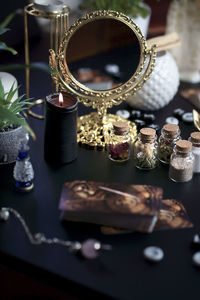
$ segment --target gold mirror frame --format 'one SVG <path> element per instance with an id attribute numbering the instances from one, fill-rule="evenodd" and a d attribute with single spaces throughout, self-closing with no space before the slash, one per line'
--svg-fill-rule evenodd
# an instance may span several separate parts
<path id="1" fill-rule="evenodd" d="M 80 102 L 82 102 L 85 106 L 97 109 L 97 113 L 93 113 L 80 117 L 78 123 L 78 142 L 92 147 L 105 147 L 108 141 L 109 132 L 113 122 L 118 121 L 124 121 L 124 119 L 115 115 L 107 114 L 107 109 L 112 107 L 114 105 L 118 105 L 125 99 L 132 94 L 136 93 L 143 85 L 152 73 L 154 67 L 156 54 L 155 49 L 155 45 L 147 50 L 147 46 L 146 41 L 139 27 L 126 15 L 113 11 L 102 10 L 89 13 L 77 20 L 65 33 L 57 53 L 50 49 L 50 65 L 52 69 L 52 77 L 59 90 L 75 94 Z M 88 88 L 76 80 L 70 72 L 66 60 L 66 52 L 71 36 L 82 26 L 97 19 L 105 19 L 107 18 L 117 20 L 129 26 L 136 36 L 139 42 L 141 51 L 139 64 L 135 72 L 128 81 L 117 87 L 109 90 L 98 91 L 92 90 Z M 137 133 L 135 124 L 129 121 L 128 121 L 132 138 L 135 139 Z M 147 59 L 149 55 L 149 61 Z"/>

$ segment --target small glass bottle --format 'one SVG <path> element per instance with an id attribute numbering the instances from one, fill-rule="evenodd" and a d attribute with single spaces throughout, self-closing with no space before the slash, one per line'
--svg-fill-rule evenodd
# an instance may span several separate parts
<path id="1" fill-rule="evenodd" d="M 158 162 L 158 146 L 156 132 L 154 129 L 150 128 L 142 128 L 135 143 L 134 148 L 134 156 L 137 168 L 147 170 L 153 169 L 157 166 Z"/>
<path id="2" fill-rule="evenodd" d="M 129 134 L 129 128 L 127 123 L 125 122 L 116 122 L 114 123 L 113 124 L 113 128 L 110 135 L 109 139 L 108 150 L 108 157 L 113 161 L 122 162 L 127 160 L 130 158 L 131 146 L 131 137 Z"/>
<path id="3" fill-rule="evenodd" d="M 180 130 L 178 125 L 172 124 L 165 124 L 162 129 L 161 131 L 161 135 L 158 142 L 158 156 L 160 161 L 164 163 L 169 163 L 170 161 L 170 157 L 173 151 L 175 145 L 177 141 L 181 139 L 180 134 Z"/>
<path id="4" fill-rule="evenodd" d="M 34 171 L 32 165 L 30 161 L 29 152 L 29 147 L 27 144 L 21 143 L 21 148 L 20 148 L 14 168 L 13 172 L 13 176 L 15 180 L 15 186 L 17 189 L 18 190 L 23 191 L 27 191 L 25 192 L 32 190 L 34 186 L 33 183 L 34 175 Z"/>
<path id="5" fill-rule="evenodd" d="M 171 156 L 170 161 L 169 175 L 170 179 L 176 182 L 186 182 L 192 179 L 193 175 L 194 159 L 194 157 L 191 151 L 192 147 L 192 143 L 190 141 L 184 140 L 180 140 L 176 142 L 176 145 Z"/>
<path id="6" fill-rule="evenodd" d="M 200 173 L 200 132 L 192 132 L 190 135 L 189 141 L 193 142 L 192 143 L 192 152 L 194 156 L 194 167 L 193 172 L 196 173 Z"/>

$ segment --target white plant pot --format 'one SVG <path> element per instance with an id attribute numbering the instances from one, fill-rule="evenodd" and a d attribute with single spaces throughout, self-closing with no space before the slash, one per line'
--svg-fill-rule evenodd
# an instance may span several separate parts
<path id="1" fill-rule="evenodd" d="M 155 67 L 150 77 L 143 86 L 135 95 L 131 96 L 127 99 L 127 103 L 134 108 L 145 110 L 151 110 L 149 111 L 157 110 L 163 107 L 169 103 L 174 97 L 177 92 L 179 84 L 179 74 L 177 66 L 175 60 L 169 52 L 162 52 L 157 55 Z"/>
<path id="2" fill-rule="evenodd" d="M 1 132 L 0 130 L 0 164 L 7 164 L 16 161 L 17 156 L 20 148 L 20 144 L 22 140 L 24 140 L 25 137 L 27 133 L 26 129 L 22 126 L 20 126 L 15 129 L 7 131 Z"/>
<path id="3" fill-rule="evenodd" d="M 199 8 L 196 1 L 186 0 L 173 0 L 170 5 L 167 18 L 167 33 L 173 32 L 177 32 L 180 38 L 181 42 L 181 46 L 172 49 L 171 52 L 177 63 L 179 69 L 180 75 L 180 80 L 192 83 L 196 83 L 200 82 L 200 42 L 199 35 L 200 27 Z"/>
<path id="4" fill-rule="evenodd" d="M 0 72 L 0 79 L 4 88 L 4 92 L 7 93 L 8 93 L 14 83 L 14 89 L 16 89 L 18 85 L 17 80 L 12 74 L 5 72 Z M 17 90 L 14 95 L 11 101 L 12 102 L 18 98 L 18 90 Z"/>
<path id="5" fill-rule="evenodd" d="M 130 16 L 128 17 L 132 18 L 132 19 L 138 26 L 141 30 L 145 38 L 147 37 L 147 36 L 149 25 L 150 20 L 151 16 L 151 8 L 146 4 L 143 5 L 149 10 L 149 14 L 144 18 L 141 16 L 137 16 L 139 17 L 134 18 Z"/>

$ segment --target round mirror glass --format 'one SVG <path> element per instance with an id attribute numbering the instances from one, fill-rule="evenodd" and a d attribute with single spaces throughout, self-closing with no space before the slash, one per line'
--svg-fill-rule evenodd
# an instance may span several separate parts
<path id="1" fill-rule="evenodd" d="M 108 90 L 121 85 L 128 81 L 136 71 L 140 61 L 141 50 L 139 41 L 133 30 L 127 25 L 121 21 L 114 19 L 108 19 L 99 19 L 93 20 L 83 25 L 74 32 L 69 41 L 65 52 L 66 63 L 71 74 L 77 81 L 89 88 L 96 91 L 103 90 Z"/>

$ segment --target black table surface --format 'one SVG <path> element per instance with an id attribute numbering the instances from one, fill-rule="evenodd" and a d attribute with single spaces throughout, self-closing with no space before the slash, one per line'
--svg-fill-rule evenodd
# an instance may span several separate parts
<path id="1" fill-rule="evenodd" d="M 71 283 L 78 287 L 84 287 L 90 291 L 94 291 L 108 297 L 123 299 L 181 299 L 194 298 L 199 292 L 199 284 L 200 272 L 192 263 L 193 250 L 191 248 L 191 241 L 194 233 L 200 229 L 200 200 L 199 193 L 200 175 L 195 174 L 191 182 L 183 183 L 175 183 L 168 179 L 168 166 L 160 164 L 157 168 L 151 171 L 142 171 L 135 168 L 132 156 L 128 162 L 119 164 L 111 161 L 106 157 L 106 153 L 102 151 L 93 151 L 78 147 L 78 159 L 70 164 L 55 167 L 51 166 L 44 161 L 43 152 L 44 121 L 34 119 L 30 119 L 30 123 L 37 136 L 37 141 L 30 141 L 31 150 L 30 154 L 35 173 L 34 190 L 26 195 L 15 192 L 12 174 L 14 164 L 0 166 L 0 205 L 15 208 L 24 217 L 32 233 L 41 232 L 48 237 L 58 237 L 62 239 L 82 241 L 91 237 L 112 245 L 114 250 L 104 253 L 96 260 L 85 260 L 70 252 L 64 247 L 56 245 L 52 246 L 46 245 L 35 246 L 31 245 L 17 219 L 11 217 L 9 221 L 0 224 L 0 252 L 2 256 L 6 256 L 9 262 L 19 264 L 21 269 L 28 270 L 33 267 L 37 275 L 42 271 L 54 276 L 55 282 L 65 285 Z M 118 235 L 106 236 L 100 233 L 99 226 L 87 224 L 71 223 L 60 224 L 58 205 L 62 186 L 65 181 L 71 181 L 76 179 L 112 182 L 118 182 L 130 184 L 149 184 L 159 186 L 164 189 L 164 198 L 168 199 L 172 198 L 180 200 L 185 206 L 194 225 L 193 229 L 170 230 L 154 232 L 150 234 L 133 233 Z M 187 111 L 191 111 L 193 106 L 177 94 L 174 100 L 162 109 L 156 112 L 156 122 L 162 126 L 165 122 L 166 117 L 172 115 L 173 110 L 178 107 L 182 107 Z M 163 261 L 157 264 L 150 264 L 145 261 L 142 254 L 144 248 L 151 245 L 160 246 L 164 251 L 165 255 Z M 180 125 L 183 138 L 188 138 L 190 132 L 195 131 L 193 125 L 188 125 L 181 122 Z"/>

